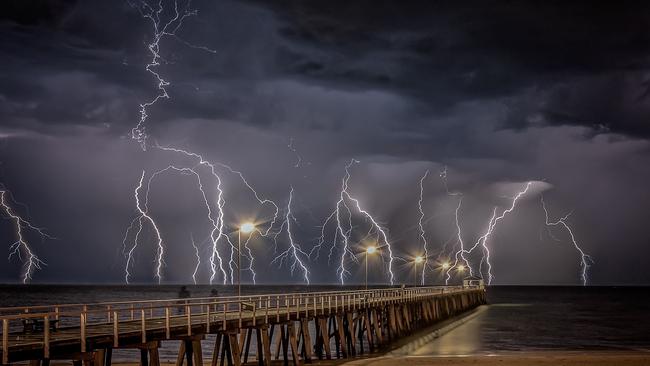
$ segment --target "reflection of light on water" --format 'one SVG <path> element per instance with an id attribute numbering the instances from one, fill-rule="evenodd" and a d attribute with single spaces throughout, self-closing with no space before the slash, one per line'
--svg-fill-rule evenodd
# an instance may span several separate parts
<path id="1" fill-rule="evenodd" d="M 475 355 L 482 349 L 482 343 L 480 335 L 480 329 L 482 325 L 481 319 L 485 316 L 485 310 L 481 310 L 480 313 L 475 313 L 474 317 L 431 342 L 417 349 L 413 354 L 416 355 L 427 355 L 465 357 Z"/>

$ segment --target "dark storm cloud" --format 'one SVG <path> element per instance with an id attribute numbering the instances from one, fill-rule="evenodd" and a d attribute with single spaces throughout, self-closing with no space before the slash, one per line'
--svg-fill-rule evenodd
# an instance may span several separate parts
<path id="1" fill-rule="evenodd" d="M 649 4 L 642 2 L 624 2 L 614 5 L 589 2 L 523 2 L 479 1 L 458 3 L 446 2 L 425 2 L 359 1 L 343 4 L 324 2 L 276 1 L 269 5 L 285 21 L 279 31 L 287 41 L 282 53 L 286 71 L 328 83 L 344 84 L 350 87 L 391 89 L 416 97 L 424 104 L 438 111 L 468 100 L 502 98 L 511 98 L 517 112 L 528 100 L 517 100 L 517 95 L 529 89 L 536 90 L 537 103 L 545 103 L 544 108 L 528 111 L 522 117 L 542 112 L 549 124 L 604 125 L 615 131 L 645 136 L 650 132 L 646 122 L 630 114 L 629 110 L 643 108 L 647 103 L 647 77 L 650 13 Z M 505 127 L 525 125 L 527 118 L 510 118 Z M 585 105 L 595 105 L 605 114 L 587 110 Z"/>
<path id="2" fill-rule="evenodd" d="M 346 163 L 353 157 L 362 161 L 352 171 L 351 190 L 388 229 L 400 256 L 419 253 L 416 205 L 419 179 L 427 168 L 431 174 L 424 186 L 429 241 L 438 249 L 454 235 L 456 199 L 447 195 L 437 173 L 448 165 L 450 188 L 465 193 L 461 215 L 467 242 L 472 242 L 483 231 L 495 205 L 503 206 L 526 180 L 541 180 L 554 187 L 545 192 L 554 217 L 574 209 L 571 221 L 586 251 L 594 256 L 593 283 L 641 283 L 650 281 L 641 259 L 648 257 L 646 220 L 650 199 L 646 192 L 650 166 L 648 72 L 650 9 L 646 1 L 600 5 L 589 2 L 412 2 L 196 1 L 197 16 L 188 19 L 177 35 L 161 41 L 162 63 L 156 69 L 170 83 L 169 98 L 148 109 L 151 141 L 185 147 L 240 169 L 263 194 L 285 205 L 290 184 L 295 188 L 296 238 L 309 250 L 320 233 L 318 226 L 334 207 Z M 61 239 L 35 245 L 49 266 L 35 277 L 43 281 L 122 281 L 122 239 L 134 211 L 133 190 L 142 172 L 164 168 L 177 158 L 153 149 L 143 152 L 126 137 L 139 118 L 139 104 L 156 96 L 156 80 L 143 68 L 152 58 L 146 47 L 151 40 L 151 24 L 125 1 L 8 1 L 0 17 L 0 180 L 30 207 L 30 217 Z M 577 283 L 578 261 L 565 238 L 557 245 L 540 233 L 543 214 L 538 195 L 522 202 L 521 212 L 507 221 L 494 239 L 495 271 L 500 283 Z M 207 237 L 204 209 L 190 177 L 167 175 L 155 180 L 150 208 L 160 222 L 170 255 L 165 279 L 185 282 L 194 257 L 185 250 L 191 232 L 197 239 Z M 228 201 L 227 221 L 232 224 L 255 215 L 265 216 L 231 175 L 224 178 Z M 150 281 L 151 241 L 144 241 L 138 255 L 137 281 Z M 260 264 L 260 277 L 278 282 L 298 280 L 286 271 Z M 324 261 L 311 263 L 315 282 L 334 282 L 333 269 Z M 262 241 L 254 244 L 263 258 L 272 258 L 272 244 Z M 2 279 L 16 279 L 17 263 L 0 270 Z M 10 226 L 3 220 L 0 233 L 10 241 Z M 400 277 L 410 278 L 408 266 L 400 266 Z M 294 168 L 298 153 L 303 164 Z M 187 44 L 206 46 L 214 53 Z M 291 136 L 295 152 L 287 148 Z"/>

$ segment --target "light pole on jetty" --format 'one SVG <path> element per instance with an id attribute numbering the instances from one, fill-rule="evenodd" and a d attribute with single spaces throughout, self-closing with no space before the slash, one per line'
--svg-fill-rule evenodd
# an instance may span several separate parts
<path id="1" fill-rule="evenodd" d="M 377 248 L 373 246 L 369 246 L 371 247 L 366 248 L 365 255 L 365 290 L 368 290 L 368 255 L 376 252 Z"/>
<path id="2" fill-rule="evenodd" d="M 417 286 L 418 282 L 417 270 L 417 266 L 418 264 L 423 262 L 424 260 L 422 256 L 416 256 L 414 260 L 414 286 Z"/>
<path id="3" fill-rule="evenodd" d="M 241 233 L 250 234 L 255 230 L 255 224 L 248 222 L 241 225 L 238 230 L 238 261 L 237 265 L 238 269 L 238 297 L 241 297 Z"/>

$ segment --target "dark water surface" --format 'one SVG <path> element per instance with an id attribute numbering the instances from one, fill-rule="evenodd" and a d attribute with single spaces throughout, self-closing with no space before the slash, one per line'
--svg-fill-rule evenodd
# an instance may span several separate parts
<path id="1" fill-rule="evenodd" d="M 452 354 L 479 354 L 515 351 L 557 350 L 589 350 L 634 349 L 650 350 L 650 287 L 537 287 L 497 286 L 488 288 L 489 306 L 472 320 L 419 350 L 416 354 L 425 355 Z M 0 307 L 50 304 L 176 298 L 181 286 L 120 286 L 32 285 L 28 286 L 0 285 Z M 321 291 L 352 289 L 360 287 L 286 285 L 282 286 L 258 286 L 243 286 L 243 294 L 260 294 L 284 292 Z M 234 295 L 234 286 L 187 286 L 193 297 L 209 296 L 212 289 L 217 289 L 222 296 Z M 174 361 L 179 343 L 164 341 L 160 357 L 165 361 Z M 115 356 L 116 360 L 137 360 L 137 353 L 121 350 Z M 205 357 L 211 357 L 213 337 L 208 337 L 203 346 Z"/>
<path id="2" fill-rule="evenodd" d="M 488 299 L 490 304 L 473 319 L 416 351 L 415 355 L 456 355 L 487 354 L 516 351 L 571 350 L 637 350 L 650 351 L 650 287 L 514 287 L 498 286 L 488 288 Z"/>

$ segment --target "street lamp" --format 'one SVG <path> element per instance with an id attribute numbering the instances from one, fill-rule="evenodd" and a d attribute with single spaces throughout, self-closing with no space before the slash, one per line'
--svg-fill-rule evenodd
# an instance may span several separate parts
<path id="1" fill-rule="evenodd" d="M 459 272 L 463 272 L 465 270 L 465 266 L 463 265 L 459 265 L 457 268 Z"/>
<path id="2" fill-rule="evenodd" d="M 445 270 L 449 269 L 450 265 L 448 262 L 443 262 L 445 263 L 442 263 L 441 267 L 444 271 Z"/>
<path id="3" fill-rule="evenodd" d="M 241 233 L 250 234 L 255 230 L 255 224 L 248 222 L 239 226 L 238 233 L 238 265 L 237 263 L 238 271 L 238 297 L 241 297 Z"/>
<path id="4" fill-rule="evenodd" d="M 415 285 L 416 287 L 418 282 L 417 275 L 417 266 L 418 264 L 423 262 L 424 260 L 422 256 L 416 256 L 414 260 L 414 275 Z"/>
<path id="5" fill-rule="evenodd" d="M 368 290 L 368 255 L 376 252 L 377 248 L 373 246 L 369 246 L 371 247 L 367 247 L 365 251 L 365 290 Z"/>

